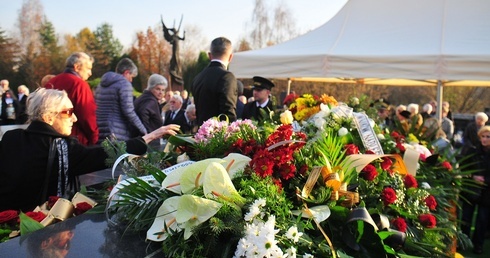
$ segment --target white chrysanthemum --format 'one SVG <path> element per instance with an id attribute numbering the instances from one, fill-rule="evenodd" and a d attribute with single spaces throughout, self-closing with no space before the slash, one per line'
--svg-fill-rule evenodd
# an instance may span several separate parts
<path id="1" fill-rule="evenodd" d="M 338 132 L 338 136 L 341 137 L 347 135 L 349 133 L 347 128 L 343 127 L 341 127 Z"/>
<path id="2" fill-rule="evenodd" d="M 291 247 L 287 249 L 286 252 L 285 257 L 292 258 L 296 258 L 297 252 L 297 251 L 295 247 Z"/>
<path id="3" fill-rule="evenodd" d="M 314 256 L 308 253 L 305 253 L 303 256 L 303 258 L 314 258 Z"/>
<path id="4" fill-rule="evenodd" d="M 428 189 L 426 190 L 430 189 L 431 189 L 431 188 L 430 184 L 426 182 L 422 182 L 420 187 L 423 189 Z"/>
<path id="5" fill-rule="evenodd" d="M 244 216 L 245 221 L 252 221 L 256 216 L 260 214 L 261 210 L 261 208 L 265 206 L 266 205 L 266 201 L 264 198 L 260 198 L 260 199 L 255 200 L 253 204 L 251 206 L 248 213 Z"/>
<path id="6" fill-rule="evenodd" d="M 293 240 L 295 243 L 299 241 L 299 239 L 303 234 L 302 232 L 298 232 L 298 230 L 296 226 L 291 226 L 286 233 L 286 237 L 289 239 Z"/>
<path id="7" fill-rule="evenodd" d="M 377 134 L 377 138 L 380 140 L 385 140 L 385 136 L 382 134 Z"/>

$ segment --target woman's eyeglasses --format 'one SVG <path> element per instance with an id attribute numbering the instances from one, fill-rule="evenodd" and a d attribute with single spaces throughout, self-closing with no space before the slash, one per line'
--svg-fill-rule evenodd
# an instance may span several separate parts
<path id="1" fill-rule="evenodd" d="M 64 117 L 70 118 L 73 114 L 74 113 L 74 109 L 72 108 L 69 109 L 60 111 L 59 110 L 58 114 Z"/>

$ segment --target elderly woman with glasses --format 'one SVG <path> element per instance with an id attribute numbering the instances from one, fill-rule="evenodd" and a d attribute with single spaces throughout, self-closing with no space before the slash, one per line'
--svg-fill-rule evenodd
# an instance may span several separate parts
<path id="1" fill-rule="evenodd" d="M 40 88 L 29 96 L 27 102 L 27 111 L 31 123 L 25 130 L 21 129 L 12 130 L 5 133 L 0 143 L 0 211 L 10 209 L 28 211 L 45 202 L 49 196 L 58 196 L 68 198 L 77 191 L 77 176 L 106 168 L 105 163 L 107 155 L 101 146 L 86 147 L 70 136 L 73 125 L 78 119 L 73 112 L 73 105 L 65 92 L 51 89 Z M 134 154 L 144 154 L 147 150 L 147 143 L 164 135 L 175 135 L 179 129 L 179 125 L 168 125 L 159 128 L 141 137 L 134 138 L 126 141 L 127 151 Z"/>

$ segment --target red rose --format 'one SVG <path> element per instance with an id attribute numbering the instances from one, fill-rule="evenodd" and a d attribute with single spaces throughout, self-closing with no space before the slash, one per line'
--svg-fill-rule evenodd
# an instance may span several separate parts
<path id="1" fill-rule="evenodd" d="M 407 226 L 405 219 L 404 219 L 400 217 L 398 218 L 394 218 L 396 219 L 392 220 L 392 223 L 395 229 L 402 232 L 406 232 Z"/>
<path id="2" fill-rule="evenodd" d="M 357 146 L 354 144 L 348 144 L 344 146 L 344 148 L 346 151 L 346 155 L 359 154 L 359 150 Z"/>
<path id="3" fill-rule="evenodd" d="M 401 153 L 404 153 L 406 150 L 402 143 L 398 142 L 396 144 L 396 148 L 397 148 L 399 149 Z"/>
<path id="4" fill-rule="evenodd" d="M 14 210 L 7 210 L 0 212 L 0 223 L 4 223 L 9 222 L 18 218 L 18 212 Z"/>
<path id="5" fill-rule="evenodd" d="M 81 202 L 76 205 L 74 212 L 77 216 L 84 213 L 92 208 L 92 207 L 93 206 L 86 202 Z"/>
<path id="6" fill-rule="evenodd" d="M 397 198 L 395 190 L 390 187 L 387 187 L 382 191 L 381 196 L 382 200 L 385 206 L 386 205 L 393 204 L 396 200 Z"/>
<path id="7" fill-rule="evenodd" d="M 425 155 L 421 153 L 419 156 L 419 159 L 423 162 L 427 161 L 426 160 L 426 156 Z"/>
<path id="8" fill-rule="evenodd" d="M 419 220 L 421 224 L 425 227 L 430 228 L 434 228 L 436 225 L 436 217 L 431 214 L 422 214 L 419 216 Z"/>
<path id="9" fill-rule="evenodd" d="M 435 210 L 437 206 L 437 202 L 434 196 L 431 195 L 429 196 L 425 199 L 425 202 L 428 208 L 432 211 L 434 211 Z"/>
<path id="10" fill-rule="evenodd" d="M 390 169 L 393 163 L 391 159 L 387 157 L 383 157 L 383 160 L 381 164 L 381 168 L 384 170 L 386 170 Z"/>
<path id="11" fill-rule="evenodd" d="M 51 209 L 58 200 L 61 197 L 55 196 L 49 196 L 48 199 L 48 208 Z"/>
<path id="12" fill-rule="evenodd" d="M 406 174 L 404 178 L 404 183 L 406 188 L 417 188 L 418 186 L 418 184 L 415 178 L 415 177 L 410 174 Z"/>
<path id="13" fill-rule="evenodd" d="M 366 180 L 371 181 L 373 181 L 378 175 L 378 173 L 376 169 L 372 164 L 367 164 L 363 169 L 360 174 L 360 176 Z"/>
<path id="14" fill-rule="evenodd" d="M 445 161 L 441 163 L 442 167 L 446 168 L 448 171 L 452 171 L 452 165 L 447 161 Z"/>
<path id="15" fill-rule="evenodd" d="M 26 212 L 26 215 L 35 220 L 38 222 L 41 222 L 46 216 L 43 212 L 39 211 L 38 212 L 30 211 L 31 212 Z"/>

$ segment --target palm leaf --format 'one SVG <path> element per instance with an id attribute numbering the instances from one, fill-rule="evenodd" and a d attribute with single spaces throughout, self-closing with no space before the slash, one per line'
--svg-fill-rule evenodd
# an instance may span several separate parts
<path id="1" fill-rule="evenodd" d="M 124 214 L 124 218 L 122 218 L 123 222 L 130 224 L 128 228 L 136 230 L 144 230 L 150 227 L 157 212 L 164 200 L 168 197 L 168 193 L 165 191 L 161 191 L 159 185 L 152 185 L 147 182 L 136 177 L 133 177 L 134 181 L 130 182 L 123 188 L 118 191 L 118 199 L 114 201 L 110 208 L 111 211 L 117 211 L 118 214 Z"/>

